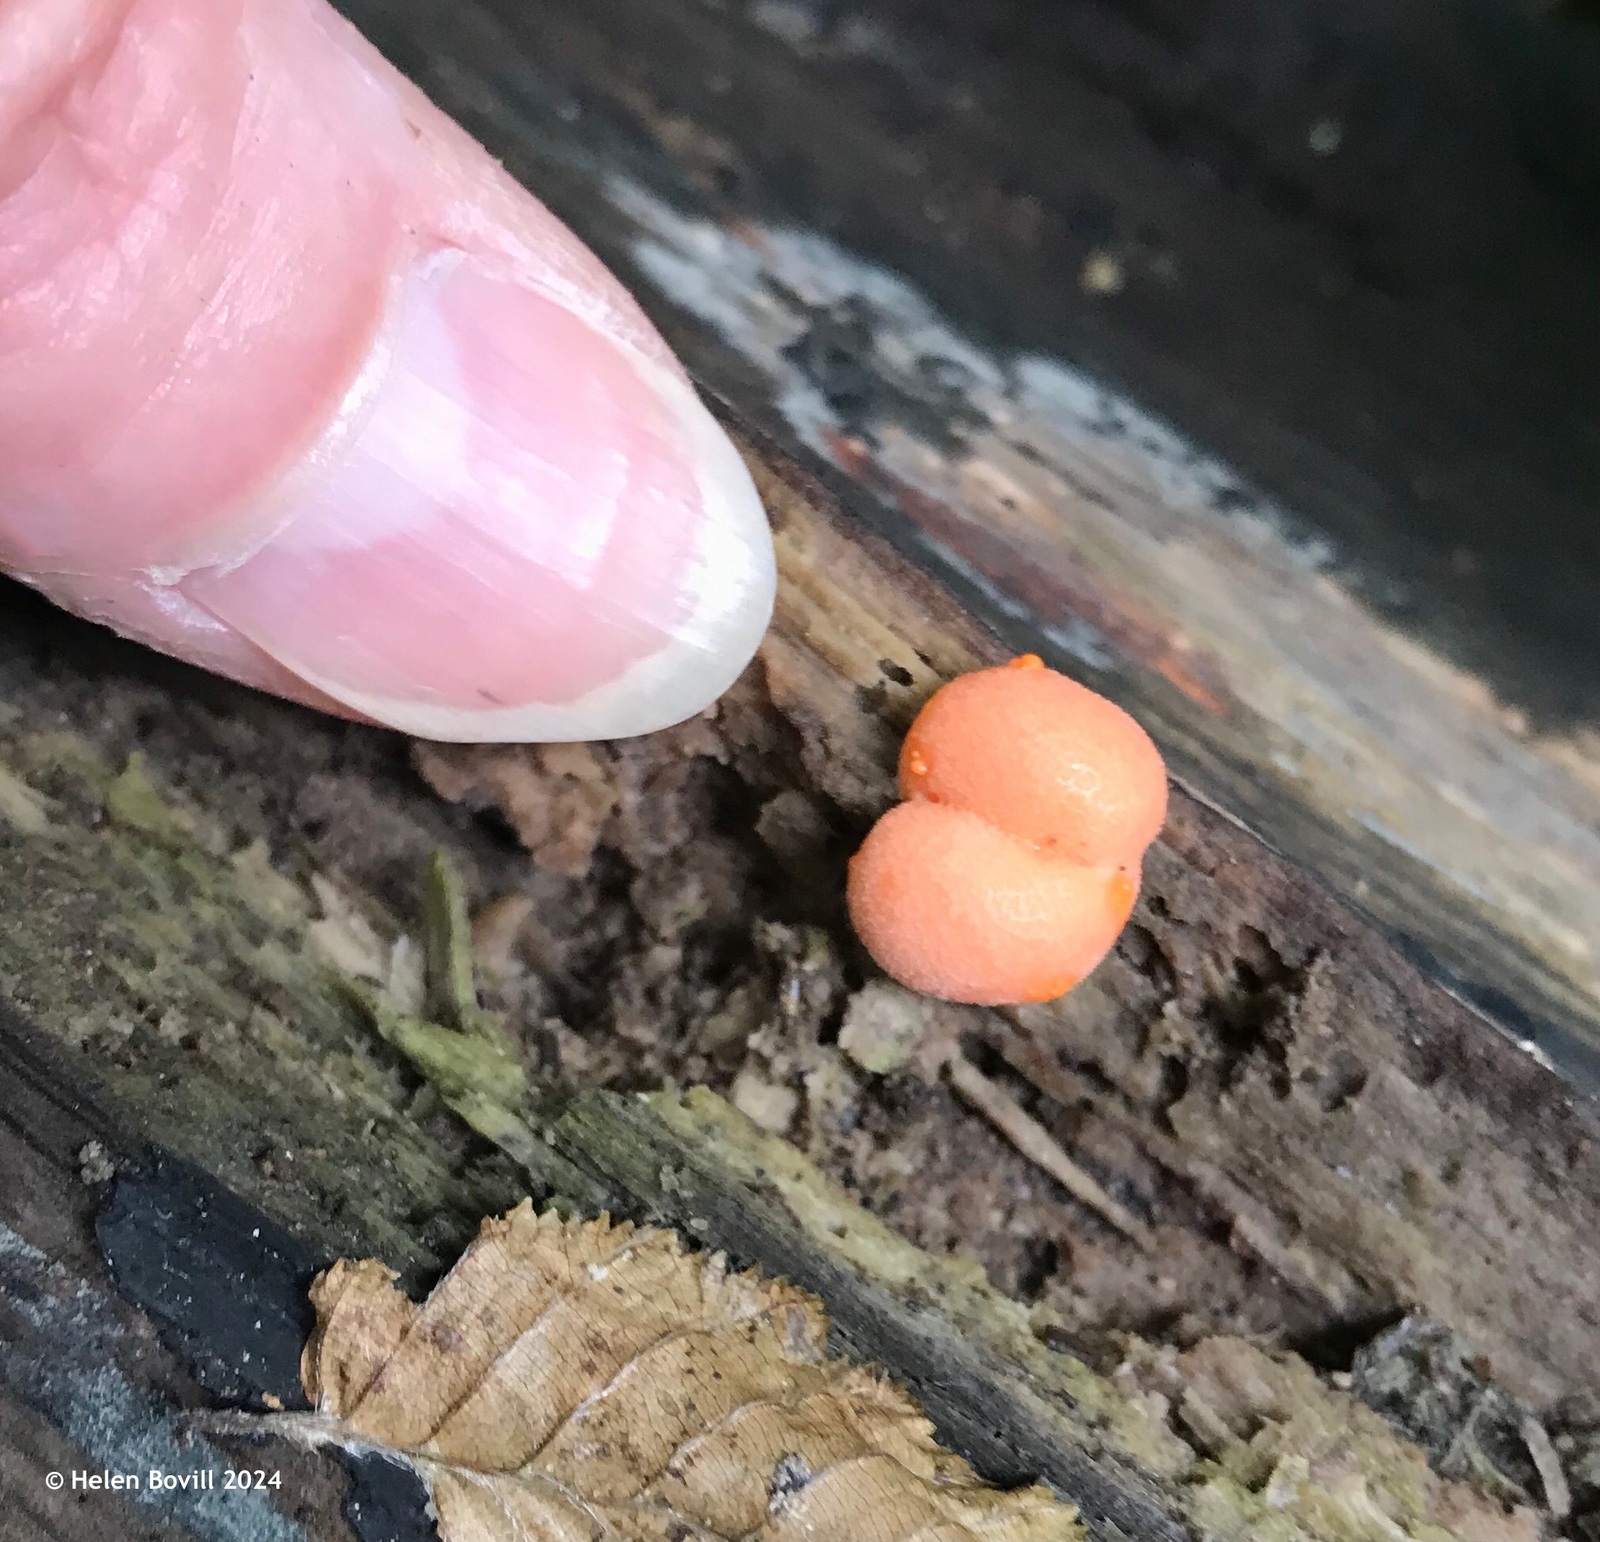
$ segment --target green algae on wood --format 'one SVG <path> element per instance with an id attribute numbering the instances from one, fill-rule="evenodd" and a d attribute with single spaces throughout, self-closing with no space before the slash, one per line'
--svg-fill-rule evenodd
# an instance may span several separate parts
<path id="1" fill-rule="evenodd" d="M 420 1279 L 454 1254 L 479 1217 L 516 1196 L 509 1167 L 467 1153 L 459 1136 L 442 1140 L 407 1115 L 412 1095 L 352 1009 L 346 980 L 330 969 L 309 937 L 315 908 L 300 886 L 273 869 L 265 850 L 248 845 L 229 854 L 224 830 L 200 807 L 174 800 L 140 758 L 113 765 L 83 736 L 64 730 L 27 734 L 0 730 L 0 881 L 9 899 L 0 932 L 0 980 L 8 997 L 36 1028 L 85 1055 L 89 1074 L 107 1085 L 120 1112 L 143 1135 L 189 1158 L 330 1249 L 380 1252 Z"/>
<path id="2" fill-rule="evenodd" d="M 1266 1478 L 1251 1453 L 1205 1452 L 1170 1421 L 1159 1396 L 1134 1376 L 1108 1377 L 1034 1339 L 1025 1310 L 991 1289 L 971 1263 L 927 1256 L 897 1237 L 797 1153 L 704 1090 L 641 1099 L 594 1093 L 562 1109 L 543 1108 L 471 986 L 465 906 L 443 860 L 429 876 L 431 994 L 423 1016 L 402 1013 L 366 981 L 332 969 L 314 942 L 315 905 L 253 842 L 233 851 L 206 809 L 171 798 L 147 763 L 110 763 L 79 735 L 56 731 L 7 744 L 6 807 L 25 811 L 0 823 L 0 876 L 12 899 L 11 924 L 0 931 L 0 977 L 37 1027 L 86 1052 L 117 1106 L 149 1137 L 191 1158 L 332 1252 L 382 1252 L 419 1280 L 451 1256 L 480 1216 L 503 1208 L 528 1186 L 572 1212 L 633 1211 L 823 1290 L 852 1352 L 897 1363 L 963 1445 L 1001 1471 L 1036 1467 L 1081 1501 L 1097 1535 L 1181 1538 L 1356 1536 L 1361 1509 L 1319 1479 L 1311 1459 L 1287 1438 Z M 413 1098 L 378 1039 L 386 1036 L 464 1122 L 514 1159 L 518 1174 L 412 1113 Z M 1387 1465 L 1415 1474 L 1415 1449 L 1376 1432 L 1356 1456 L 1367 1487 L 1392 1491 Z M 1340 1398 L 1307 1371 L 1293 1382 L 1291 1403 L 1315 1411 Z M 1438 1533 L 1387 1517 L 1386 1536 L 1428 1542 Z"/>

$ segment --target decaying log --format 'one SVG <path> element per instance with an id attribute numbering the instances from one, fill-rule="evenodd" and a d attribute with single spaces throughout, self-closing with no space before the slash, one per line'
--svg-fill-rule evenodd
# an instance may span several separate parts
<path id="1" fill-rule="evenodd" d="M 1509 1 L 1400 0 L 1372 9 L 1272 8 L 1231 0 L 1158 19 L 1138 0 L 1038 17 L 1028 4 L 880 0 L 858 11 L 804 0 L 546 0 L 344 0 L 349 15 L 621 273 L 697 376 L 765 432 L 833 469 L 857 518 L 874 522 L 1003 635 L 1101 689 L 1141 717 L 1185 780 L 1376 921 L 1430 971 L 1591 1087 L 1600 1081 L 1600 639 L 1591 596 L 1600 566 L 1596 252 L 1594 31 L 1547 25 Z"/>
<path id="2" fill-rule="evenodd" d="M 477 1227 L 521 1198 L 660 1221 L 821 1292 L 842 1348 L 908 1379 L 948 1440 L 995 1480 L 1045 1477 L 1077 1501 L 1096 1538 L 1524 1537 L 1600 1514 L 1600 1253 L 1600 1115 L 1550 1068 L 1595 1071 L 1600 779 L 1591 670 L 1592 272 L 1573 153 L 1591 109 L 1566 45 L 1523 27 L 1507 49 L 1440 0 L 1405 0 L 1376 43 L 1368 20 L 1227 4 L 1153 26 L 1144 6 L 1093 7 L 1052 37 L 1050 61 L 940 57 L 925 19 L 966 37 L 972 7 L 800 5 L 348 0 L 345 9 L 622 273 L 723 408 L 773 515 L 783 573 L 777 622 L 757 662 L 714 712 L 643 743 L 462 751 L 321 720 L 155 660 L 8 590 L 0 624 L 0 1394 L 0 1538 L 421 1542 L 430 1527 L 393 1471 L 213 1440 L 205 1462 L 270 1460 L 288 1486 L 240 1508 L 94 1492 L 56 1503 L 42 1474 L 194 1452 L 183 1410 L 293 1401 L 307 1277 L 334 1256 L 381 1256 L 420 1293 Z M 844 858 L 889 798 L 898 737 L 940 679 L 1003 655 L 1001 636 L 1075 669 L 1140 713 L 1183 777 L 1132 924 L 1112 958 L 1062 1004 L 982 1013 L 920 1003 L 876 976 L 839 908 Z M 423 872 L 439 849 L 464 876 L 492 1021 L 469 1074 L 421 981 Z M 1003 1143 L 936 1073 L 953 1048 L 1089 1176 L 1087 1208 Z M 1366 560 L 1504 607 L 1565 640 L 1562 661 L 1362 582 Z M 1440 101 L 1421 157 L 1404 112 L 1336 122 L 1318 69 L 1370 104 Z M 1520 510 L 1567 522 L 1573 561 L 1524 563 Z M 1214 66 L 1218 41 L 1272 64 L 1245 92 Z M 1470 532 L 1461 553 L 1406 547 L 1400 529 Z M 1499 250 L 1545 277 L 1507 293 Z M 1491 1009 L 1507 1038 L 1407 959 Z M 1420 1441 L 1411 1447 L 1348 1394 L 1354 1388 Z M 865 530 L 883 529 L 941 581 L 903 563 Z"/>
<path id="3" fill-rule="evenodd" d="M 152 662 L 38 610 L 8 640 L 0 866 L 9 900 L 0 965 L 12 1001 L 51 1049 L 51 1073 L 2 1077 L 13 1127 L 24 1085 L 65 1118 L 91 1082 L 121 1123 L 283 1225 L 309 1266 L 341 1253 L 384 1256 L 417 1288 L 439 1269 L 479 1219 L 527 1191 L 576 1207 L 654 1217 L 820 1291 L 848 1351 L 882 1361 L 917 1389 L 949 1441 L 994 1477 L 1047 1476 L 1081 1505 L 1097 1536 L 1232 1536 L 1270 1508 L 1285 1536 L 1321 1536 L 1320 1507 L 1343 1502 L 1309 1477 L 1302 1438 L 1409 1496 L 1408 1535 L 1469 1534 L 1470 1495 L 1433 1484 L 1419 1458 L 1303 1365 L 1260 1408 L 1216 1410 L 1200 1390 L 1209 1356 L 1260 1354 L 1215 1337 L 1182 1354 L 1124 1339 L 1118 1373 L 1095 1370 L 966 1262 L 918 1253 L 779 1138 L 759 1131 L 710 1094 L 545 1099 L 470 1121 L 502 1148 L 483 1145 L 450 1114 L 460 1086 L 419 1081 L 353 1004 L 352 983 L 395 982 L 419 923 L 416 887 L 433 846 L 449 849 L 479 899 L 544 882 L 505 839 L 416 784 L 394 739 L 259 700 Z M 1547 1405 L 1596 1361 L 1595 1269 L 1584 1262 L 1600 1217 L 1594 1114 L 1544 1068 L 1414 972 L 1368 928 L 1220 814 L 1179 791 L 1128 941 L 1089 985 L 1054 1007 L 967 1015 L 962 1031 L 1022 1069 L 1049 1098 L 1090 1100 L 1183 1191 L 1187 1211 L 1133 1173 L 1135 1200 L 1172 1233 L 1188 1214 L 1325 1303 L 1327 1321 L 1348 1327 L 1401 1308 L 1420 1309 L 1468 1335 L 1512 1390 Z M 943 594 L 843 521 L 826 491 L 746 434 L 742 441 L 774 517 L 784 576 L 778 621 L 750 680 L 705 722 L 704 758 L 722 759 L 762 812 L 798 797 L 819 817 L 774 829 L 754 808 L 739 840 L 777 842 L 801 876 L 834 875 L 853 835 L 887 802 L 896 736 L 936 680 L 998 652 Z M 89 1138 L 137 1167 L 139 1153 L 114 1136 L 57 1134 L 5 1148 L 6 1225 L 81 1277 L 99 1266 L 67 1210 L 36 1196 L 78 1180 Z M 1244 1458 L 1240 1432 L 1271 1426 L 1287 1442 L 1266 1466 Z M 423 763 L 471 783 L 484 752 L 430 750 Z M 1478 1515 L 1486 1536 L 1532 1534 L 1495 1504 Z M 536 1035 L 519 1028 L 537 1094 Z M 682 742 L 628 752 L 682 759 Z"/>
<path id="4" fill-rule="evenodd" d="M 1000 1482 L 1043 1477 L 1077 1502 L 1093 1537 L 1228 1538 L 1269 1522 L 1285 1538 L 1316 1538 L 1361 1523 L 1365 1505 L 1379 1502 L 1407 1538 L 1531 1539 L 1536 1533 L 1527 1510 L 1503 1518 L 1498 1505 L 1432 1477 L 1422 1456 L 1347 1395 L 1328 1390 L 1306 1367 L 1280 1366 L 1243 1341 L 1212 1339 L 1178 1360 L 1135 1347 L 1115 1381 L 1038 1342 L 1024 1312 L 967 1269 L 919 1255 L 774 1137 L 762 1134 L 708 1092 L 640 1101 L 600 1093 L 535 1126 L 524 1166 L 542 1199 L 589 1214 L 605 1210 L 678 1225 L 686 1235 L 799 1280 L 831 1304 L 837 1349 L 884 1365 L 916 1387 L 944 1439 Z M 54 1048 L 41 1052 L 13 1022 L 0 1023 L 0 1062 L 8 1078 L 0 1170 L 28 1184 L 7 1188 L 0 1242 L 0 1302 L 8 1317 L 0 1348 L 8 1390 L 86 1450 L 91 1469 L 109 1473 L 264 1471 L 282 1485 L 211 1507 L 185 1491 L 95 1496 L 89 1515 L 38 1502 L 45 1472 L 79 1465 L 50 1440 L 13 1449 L 16 1487 L 31 1492 L 26 1536 L 70 1542 L 85 1524 L 156 1538 L 172 1523 L 201 1538 L 409 1538 L 429 1535 L 415 1488 L 378 1459 L 357 1460 L 342 1520 L 336 1482 L 303 1452 L 204 1439 L 205 1421 L 176 1411 L 198 1400 L 196 1384 L 236 1407 L 298 1407 L 298 1352 L 309 1321 L 303 1289 L 327 1256 L 217 1185 L 204 1171 L 127 1136 L 92 1103 Z M 1173 1396 L 1200 1438 L 1184 1441 L 1160 1416 Z M 351 1193 L 349 1235 L 367 1230 L 358 1195 Z M 1308 1477 L 1313 1461 L 1337 1473 L 1332 1485 Z M 35 1249 L 14 1227 L 42 1236 L 52 1251 Z"/>

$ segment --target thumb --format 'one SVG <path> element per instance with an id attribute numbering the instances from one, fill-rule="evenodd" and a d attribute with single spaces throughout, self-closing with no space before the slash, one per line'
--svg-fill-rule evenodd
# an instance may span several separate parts
<path id="1" fill-rule="evenodd" d="M 558 740 L 644 733 L 691 715 L 723 692 L 750 658 L 770 616 L 774 581 L 770 533 L 746 469 L 642 313 L 594 256 L 319 0 L 5 0 L 0 5 L 0 565 L 74 610 L 240 680 L 442 740 Z"/>

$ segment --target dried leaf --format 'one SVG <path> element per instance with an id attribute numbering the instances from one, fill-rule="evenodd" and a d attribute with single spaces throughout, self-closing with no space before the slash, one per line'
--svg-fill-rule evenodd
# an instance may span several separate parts
<path id="1" fill-rule="evenodd" d="M 276 1416 L 278 1427 L 349 1449 L 377 1450 L 413 1467 L 429 1486 L 442 1542 L 703 1542 L 739 1538 L 817 1542 L 1075 1542 L 1082 1534 L 1072 1511 L 1040 1486 L 1006 1493 L 981 1483 L 964 1461 L 935 1444 L 929 1423 L 906 1393 L 876 1373 L 826 1355 L 826 1321 L 816 1300 L 784 1282 L 728 1272 L 722 1257 L 687 1253 L 674 1232 L 538 1215 L 526 1201 L 503 1219 L 492 1219 L 425 1302 L 416 1306 L 396 1289 L 392 1272 L 376 1261 L 338 1262 L 311 1287 L 318 1322 L 302 1356 L 302 1379 L 317 1414 Z"/>

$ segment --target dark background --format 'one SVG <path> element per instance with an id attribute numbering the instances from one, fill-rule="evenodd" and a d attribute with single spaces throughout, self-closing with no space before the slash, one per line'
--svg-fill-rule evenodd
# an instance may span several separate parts
<path id="1" fill-rule="evenodd" d="M 874 0 L 868 6 L 920 49 L 932 74 L 967 82 L 983 108 L 961 128 L 929 115 L 936 160 L 957 181 L 982 157 L 983 177 L 1012 198 L 1032 199 L 1027 230 L 976 220 L 958 255 L 868 198 L 853 200 L 776 147 L 767 167 L 773 195 L 848 233 L 992 333 L 1016 342 L 1051 341 L 1237 461 L 1367 568 L 1369 596 L 1446 637 L 1459 657 L 1544 713 L 1594 715 L 1600 698 L 1600 54 L 1583 17 L 1538 18 L 1513 4 L 1270 0 L 1140 0 L 1063 4 Z M 1113 311 L 1091 305 L 1061 275 L 1075 272 L 1086 247 L 1116 242 L 1180 252 L 1188 281 L 1171 291 L 1135 285 Z M 1337 151 L 1318 154 L 1306 129 L 1337 125 Z"/>
<path id="2" fill-rule="evenodd" d="M 405 69 L 460 113 L 463 82 L 441 74 L 441 52 L 472 58 L 471 12 L 490 18 L 546 82 L 581 106 L 586 140 L 605 124 L 626 140 L 639 99 L 736 149 L 714 172 L 719 205 L 812 227 L 915 281 L 958 324 L 981 339 L 1062 353 L 1216 450 L 1333 541 L 1362 592 L 1548 725 L 1600 719 L 1600 39 L 1588 8 L 1545 9 L 1513 0 L 867 0 L 538 0 L 482 0 L 464 13 L 426 0 L 343 0 L 348 13 Z M 1176 256 L 1180 283 L 1132 285 L 1111 308 L 1082 293 L 1075 278 L 1092 249 Z M 539 189 L 583 229 L 582 209 Z M 505 153 L 491 118 L 473 126 Z"/>

